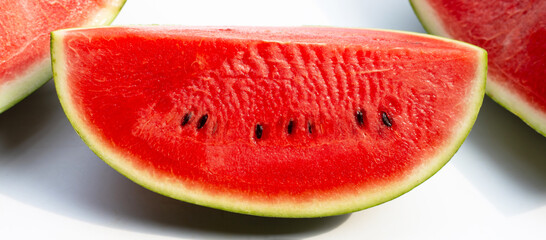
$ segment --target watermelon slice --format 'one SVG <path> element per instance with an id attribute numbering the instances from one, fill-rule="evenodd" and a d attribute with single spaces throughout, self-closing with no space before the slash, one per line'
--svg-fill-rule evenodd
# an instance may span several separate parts
<path id="1" fill-rule="evenodd" d="M 392 199 L 410 190 L 434 174 L 452 157 L 469 132 L 483 100 L 486 69 L 486 52 L 482 49 L 465 43 L 419 34 L 373 30 L 326 28 L 221 28 L 157 27 L 115 27 L 63 30 L 52 33 L 52 53 L 54 77 L 59 97 L 66 114 L 81 137 L 104 161 L 132 180 L 156 192 L 188 202 L 246 214 L 281 217 L 313 217 L 341 214 L 367 208 Z"/>
<path id="2" fill-rule="evenodd" d="M 488 52 L 490 59 L 486 92 L 493 99 L 519 117 L 538 132 L 546 137 L 546 82 L 544 76 L 546 76 L 546 0 L 514 0 L 492 1 L 460 0 L 411 0 L 413 8 L 427 31 L 434 34 L 465 41 L 485 48 Z"/>
<path id="3" fill-rule="evenodd" d="M 58 0 L 54 1 L 32 0 L 2 0 L 0 8 L 0 113 L 5 111 L 41 86 L 52 77 L 49 49 L 49 33 L 54 30 L 68 27 L 105 25 L 110 23 L 118 13 L 126 0 Z"/>

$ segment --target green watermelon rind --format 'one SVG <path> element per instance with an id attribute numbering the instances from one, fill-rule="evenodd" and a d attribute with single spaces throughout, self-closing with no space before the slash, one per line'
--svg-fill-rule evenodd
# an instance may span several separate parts
<path id="1" fill-rule="evenodd" d="M 486 86 L 486 94 L 497 103 L 518 117 L 529 126 L 542 135 L 546 137 L 546 113 L 538 110 L 516 92 L 512 91 L 509 86 L 505 86 L 497 81 L 489 75 Z M 446 29 L 441 19 L 434 8 L 430 6 L 427 0 L 409 0 L 414 12 L 426 31 L 431 34 L 454 39 L 445 29 Z"/>
<path id="2" fill-rule="evenodd" d="M 340 197 L 330 201 L 318 201 L 304 204 L 292 202 L 270 204 L 241 198 L 208 194 L 204 191 L 188 188 L 182 184 L 172 181 L 166 177 L 161 177 L 132 165 L 129 160 L 131 156 L 122 151 L 116 151 L 115 147 L 94 134 L 94 129 L 86 125 L 73 104 L 66 84 L 64 52 L 62 42 L 64 32 L 69 30 L 54 31 L 51 36 L 53 75 L 59 99 L 67 117 L 80 137 L 96 155 L 113 168 L 136 183 L 150 190 L 166 196 L 186 202 L 227 211 L 259 216 L 291 218 L 305 218 L 331 216 L 349 213 L 372 207 L 394 199 L 411 190 L 431 177 L 449 161 L 461 146 L 468 135 L 476 119 L 483 100 L 485 89 L 485 78 L 487 70 L 487 55 L 484 50 L 475 46 L 454 40 L 429 35 L 399 31 L 393 31 L 409 34 L 439 39 L 461 45 L 475 50 L 478 57 L 476 78 L 472 80 L 474 84 L 471 97 L 467 98 L 468 104 L 468 114 L 460 120 L 458 128 L 452 138 L 438 154 L 430 159 L 431 164 L 425 164 L 408 178 L 400 182 L 393 182 L 389 185 L 382 186 L 370 196 L 365 192 L 352 196 Z"/>
<path id="3" fill-rule="evenodd" d="M 16 80 L 12 80 L 4 85 L 0 85 L 0 114 L 9 109 L 24 99 L 46 83 L 52 78 L 51 60 L 46 54 L 46 58 L 32 66 Z M 89 26 L 99 26 L 111 24 L 121 10 L 127 0 L 109 0 L 109 5 L 93 15 L 89 17 L 87 22 L 81 25 L 82 27 Z"/>

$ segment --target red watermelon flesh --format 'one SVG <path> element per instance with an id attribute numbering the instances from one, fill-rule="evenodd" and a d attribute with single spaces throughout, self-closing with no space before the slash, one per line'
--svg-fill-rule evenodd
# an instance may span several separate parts
<path id="1" fill-rule="evenodd" d="M 546 65 L 546 1 L 540 0 L 514 0 L 492 1 L 460 0 L 412 0 L 413 7 L 427 30 L 432 33 L 465 41 L 487 49 L 489 56 L 489 65 L 487 89 L 488 95 L 524 120 L 532 127 L 542 134 L 546 135 Z"/>
<path id="2" fill-rule="evenodd" d="M 55 81 L 61 103 L 74 127 L 89 146 L 111 166 L 141 185 L 168 196 L 197 204 L 248 214 L 283 217 L 312 217 L 339 214 L 359 210 L 387 201 L 408 191 L 432 175 L 448 161 L 462 143 L 474 122 L 483 97 L 486 63 L 485 50 L 464 43 L 416 34 L 374 30 L 325 28 L 256 28 L 111 27 L 57 31 L 52 34 L 52 53 Z"/>
<path id="3" fill-rule="evenodd" d="M 6 110 L 39 87 L 51 78 L 51 67 L 49 49 L 49 33 L 53 30 L 70 27 L 104 25 L 110 23 L 120 10 L 126 0 L 59 0 L 55 1 L 35 0 L 2 0 L 0 7 L 0 34 L 1 38 L 0 45 L 0 113 Z"/>

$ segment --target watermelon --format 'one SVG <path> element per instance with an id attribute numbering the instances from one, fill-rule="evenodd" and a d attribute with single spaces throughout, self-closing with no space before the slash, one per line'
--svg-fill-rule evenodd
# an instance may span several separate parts
<path id="1" fill-rule="evenodd" d="M 486 92 L 490 97 L 520 118 L 542 135 L 546 136 L 546 83 L 544 77 L 546 73 L 546 1 L 540 0 L 505 0 L 501 1 L 451 0 L 411 0 L 413 7 L 421 22 L 429 33 L 465 41 L 482 47 L 488 51 L 490 61 L 489 66 Z"/>
<path id="2" fill-rule="evenodd" d="M 110 23 L 121 9 L 126 0 L 58 0 L 54 1 L 34 0 L 1 0 L 0 9 L 0 113 L 5 111 L 41 86 L 52 77 L 49 48 L 49 33 L 54 30 L 68 27 L 106 25 Z"/>
<path id="3" fill-rule="evenodd" d="M 421 34 L 376 30 L 334 28 L 210 27 L 156 26 L 120 27 L 63 30 L 52 33 L 52 54 L 55 85 L 64 110 L 74 128 L 93 151 L 113 168 L 142 186 L 161 194 L 192 203 L 245 214 L 278 217 L 315 217 L 342 214 L 367 208 L 392 199 L 410 190 L 437 172 L 457 151 L 473 125 L 484 96 L 487 55 L 483 49 L 464 43 Z"/>

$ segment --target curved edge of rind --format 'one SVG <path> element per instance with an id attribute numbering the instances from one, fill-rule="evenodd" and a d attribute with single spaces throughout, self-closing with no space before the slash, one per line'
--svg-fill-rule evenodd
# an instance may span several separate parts
<path id="1" fill-rule="evenodd" d="M 376 202 L 372 204 L 366 205 L 356 210 L 352 210 L 343 212 L 339 212 L 335 215 L 353 212 L 382 204 L 403 195 L 418 186 L 437 173 L 441 168 L 447 164 L 460 148 L 470 133 L 475 122 L 476 121 L 484 99 L 486 91 L 486 85 L 488 62 L 488 58 L 487 51 L 477 46 L 464 42 L 448 38 L 425 34 L 401 31 L 393 30 L 396 32 L 418 35 L 433 38 L 450 42 L 473 49 L 476 54 L 479 63 L 476 69 L 476 77 L 472 80 L 474 83 L 472 91 L 473 95 L 467 99 L 468 104 L 467 117 L 460 122 L 459 129 L 453 132 L 460 133 L 453 136 L 449 144 L 446 144 L 446 148 L 438 151 L 440 154 L 431 158 L 434 164 L 425 165 L 429 167 L 416 170 L 421 173 L 412 174 L 413 179 L 406 180 L 407 183 L 398 189 L 394 186 L 391 195 L 384 196 L 381 201 Z"/>
<path id="2" fill-rule="evenodd" d="M 524 100 L 521 96 L 494 80 L 494 77 L 488 76 L 486 88 L 486 94 L 497 103 L 518 117 L 537 132 L 546 137 L 546 112 L 539 111 L 528 102 Z M 450 38 L 452 38 L 445 29 L 444 24 L 438 16 L 436 11 L 428 2 L 428 0 L 410 0 L 410 3 L 420 22 L 428 33 Z"/>
<path id="3" fill-rule="evenodd" d="M 82 25 L 82 27 L 103 26 L 110 25 L 115 19 L 125 4 L 127 0 L 110 0 L 109 4 L 110 3 L 108 7 L 103 8 L 98 12 L 87 22 Z"/>
<path id="4" fill-rule="evenodd" d="M 0 114 L 9 109 L 24 99 L 46 83 L 52 78 L 51 59 L 49 55 L 45 55 L 43 60 L 29 67 L 26 73 L 20 76 L 18 80 L 14 80 L 0 86 Z M 119 13 L 127 0 L 112 0 L 108 6 L 102 9 L 91 17 L 90 17 L 88 22 L 82 24 L 82 26 L 97 26 L 108 25 L 113 22 L 113 21 Z"/>
<path id="5" fill-rule="evenodd" d="M 268 204 L 257 202 L 250 202 L 230 196 L 213 196 L 194 188 L 190 189 L 182 184 L 166 179 L 160 179 L 152 173 L 140 169 L 131 165 L 130 161 L 124 160 L 131 157 L 118 152 L 93 134 L 93 130 L 87 127 L 72 104 L 66 84 L 64 52 L 62 40 L 65 30 L 52 32 L 52 61 L 55 84 L 61 104 L 69 120 L 78 134 L 94 153 L 110 166 L 126 177 L 138 184 L 150 190 L 169 197 L 190 203 L 237 213 L 268 217 L 293 218 L 301 218 L 322 217 L 345 214 L 369 208 L 392 200 L 413 189 L 435 174 L 450 160 L 460 147 L 468 135 L 476 119 L 483 100 L 485 88 L 485 79 L 487 64 L 486 52 L 482 49 L 462 42 L 448 39 L 443 40 L 457 43 L 475 49 L 480 59 L 474 86 L 473 94 L 469 99 L 468 113 L 452 138 L 446 145 L 444 149 L 439 150 L 437 155 L 431 158 L 431 164 L 425 164 L 407 179 L 399 182 L 392 182 L 390 186 L 382 186 L 383 191 L 376 191 L 372 194 L 364 192 L 353 197 L 342 198 L 327 202 L 319 201 L 303 205 L 298 203 Z M 429 37 L 435 36 L 425 35 Z"/>
<path id="6" fill-rule="evenodd" d="M 410 4 L 418 19 L 427 33 L 449 38 L 453 37 L 446 31 L 442 21 L 435 10 L 428 2 L 428 0 L 409 0 Z"/>
<path id="7" fill-rule="evenodd" d="M 487 84 L 486 91 L 487 95 L 496 102 L 503 107 L 518 117 L 524 122 L 538 133 L 546 137 L 546 113 L 538 110 L 534 107 L 530 105 L 528 101 L 526 101 L 516 93 L 515 93 L 508 88 L 500 84 L 496 81 L 489 80 Z M 489 79 L 493 78 L 490 75 Z"/>
<path id="8" fill-rule="evenodd" d="M 434 164 L 426 165 L 428 167 L 417 170 L 417 171 L 422 173 L 412 174 L 415 178 L 407 180 L 408 184 L 400 191 L 388 198 L 386 201 L 378 203 L 369 207 L 381 204 L 388 201 L 393 200 L 417 187 L 428 179 L 435 175 L 441 168 L 447 164 L 452 157 L 456 154 L 470 133 L 477 118 L 482 105 L 485 94 L 487 73 L 487 52 L 483 49 L 470 44 L 453 40 L 453 42 L 459 42 L 460 44 L 469 46 L 475 49 L 479 60 L 476 77 L 472 80 L 475 82 L 472 96 L 468 98 L 469 106 L 467 111 L 468 115 L 461 123 L 458 130 L 453 131 L 459 133 L 453 136 L 449 144 L 446 144 L 446 148 L 438 151 L 440 154 L 431 158 Z M 368 207 L 360 209 L 361 210 L 365 209 Z"/>

